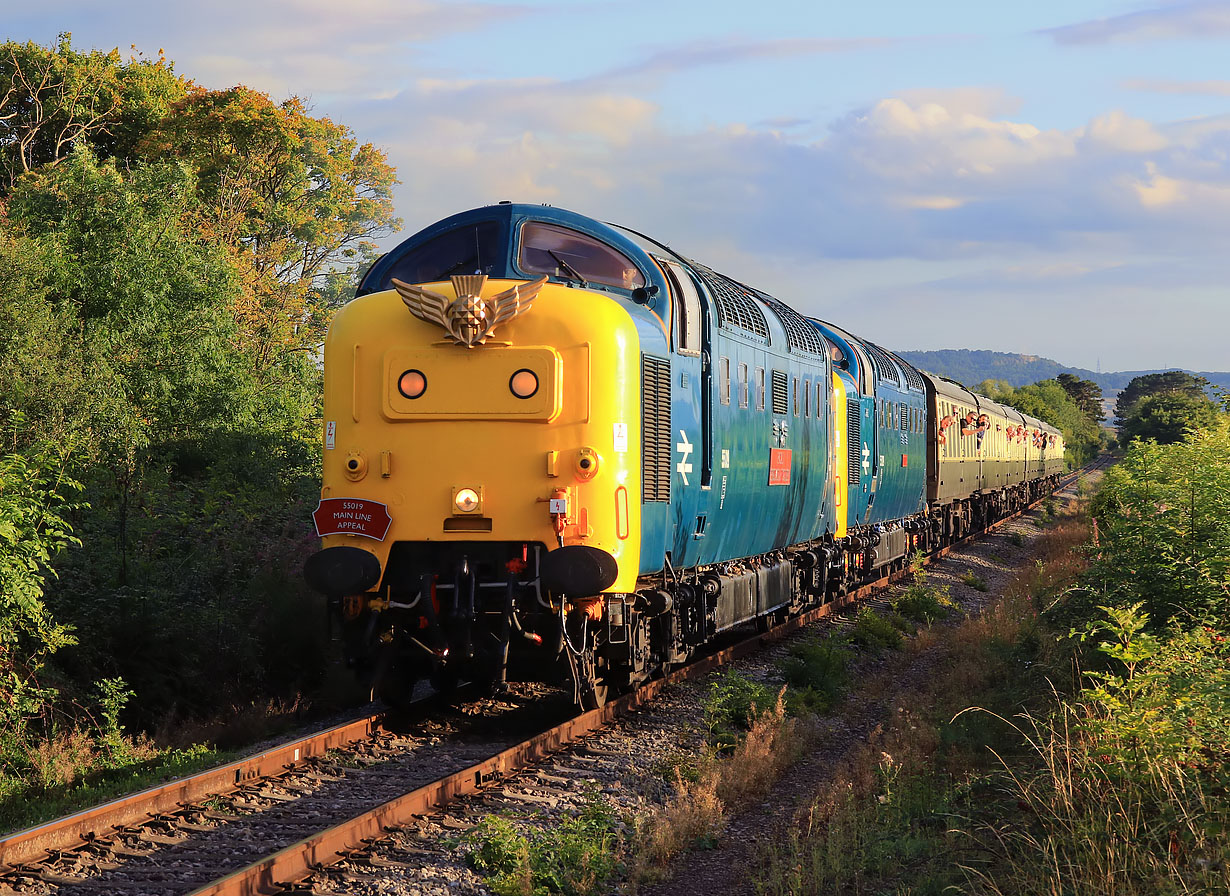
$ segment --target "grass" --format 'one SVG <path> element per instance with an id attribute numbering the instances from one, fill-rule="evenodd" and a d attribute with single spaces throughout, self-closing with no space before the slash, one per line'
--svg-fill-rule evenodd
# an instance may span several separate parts
<path id="1" fill-rule="evenodd" d="M 289 729 L 297 720 L 299 704 L 266 703 L 235 709 L 226 719 L 214 724 L 185 723 L 176 730 L 157 731 L 154 737 L 126 734 L 118 722 L 126 695 L 119 692 L 119 699 L 104 703 L 95 728 L 75 727 L 22 738 L 19 733 L 5 733 L 0 751 L 0 833 L 13 832 L 79 811 L 241 758 L 246 745 Z"/>
<path id="2" fill-rule="evenodd" d="M 913 894 L 987 892 L 981 873 L 995 880 L 1005 869 L 1002 846 L 989 833 L 1017 825 L 1024 815 L 996 756 L 1015 764 L 1031 752 L 1014 730 L 986 714 L 960 713 L 974 700 L 1005 719 L 1026 710 L 1043 711 L 1053 697 L 1046 675 L 1066 662 L 1052 639 L 1043 635 L 1038 610 L 1080 570 L 1071 563 L 1072 548 L 1084 540 L 1080 525 L 1059 523 L 1038 544 L 1043 563 L 1025 567 L 995 604 L 951 627 L 921 629 L 885 668 L 860 684 L 860 691 L 891 702 L 895 709 L 872 738 L 848 754 L 826 786 L 782 836 L 764 844 L 750 879 L 759 894 L 790 894 L 821 892 Z M 909 588 L 895 609 L 900 616 L 932 621 L 941 609 L 950 613 L 938 594 L 928 594 L 925 579 Z M 927 671 L 909 691 L 900 691 L 903 668 L 914 661 L 926 663 Z M 885 632 L 893 626 L 867 621 L 868 631 Z M 1031 892 L 1069 892 L 1062 887 Z"/>
<path id="3" fill-rule="evenodd" d="M 463 837 L 471 866 L 483 876 L 491 890 L 499 896 L 534 896 L 538 894 L 567 894 L 571 896 L 587 896 L 605 891 L 605 883 L 620 869 L 624 843 L 620 830 L 621 824 L 613 808 L 596 793 L 591 791 L 573 816 L 547 824 L 519 824 L 509 816 L 489 815 Z"/>
<path id="4" fill-rule="evenodd" d="M 783 687 L 767 706 L 750 715 L 747 731 L 731 748 L 722 751 L 720 742 L 696 759 L 691 779 L 677 769 L 674 792 L 663 805 L 636 820 L 634 838 L 637 845 L 627 874 L 631 888 L 660 879 L 673 857 L 692 849 L 716 847 L 731 813 L 762 797 L 807 748 L 812 734 L 804 723 L 787 715 L 785 691 Z M 710 690 L 710 703 L 725 704 L 725 695 L 745 692 L 746 684 L 731 684 L 744 676 L 732 671 L 716 679 Z"/>
<path id="5" fill-rule="evenodd" d="M 88 735 L 75 731 L 41 742 L 28 756 L 35 771 L 35 776 L 0 774 L 0 834 L 17 831 L 151 787 L 219 765 L 237 758 L 234 754 L 223 753 L 201 746 L 158 752 L 144 741 L 135 743 L 129 756 L 111 760 L 115 764 L 101 765 L 97 744 Z"/>
<path id="6" fill-rule="evenodd" d="M 981 592 L 986 592 L 988 588 L 987 582 L 972 570 L 968 570 L 960 576 L 960 581 L 968 587 Z"/>

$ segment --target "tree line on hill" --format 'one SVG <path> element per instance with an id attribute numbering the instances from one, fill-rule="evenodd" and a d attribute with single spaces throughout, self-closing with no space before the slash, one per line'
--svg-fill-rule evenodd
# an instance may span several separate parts
<path id="1" fill-rule="evenodd" d="M 1158 370 L 1104 372 L 1066 366 L 1050 359 L 1037 356 L 981 350 L 950 349 L 931 351 L 897 351 L 898 355 L 923 370 L 952 379 L 968 386 L 988 379 L 1001 380 L 1014 387 L 1054 378 L 1066 373 L 1094 383 L 1110 396 L 1125 388 L 1132 380 L 1147 375 L 1167 372 Z M 1230 390 L 1230 372 L 1211 372 L 1185 371 L 1210 382 L 1213 387 Z"/>
<path id="2" fill-rule="evenodd" d="M 243 86 L 211 91 L 180 75 L 166 58 L 78 50 L 65 34 L 53 45 L 0 43 L 0 725 L 0 772 L 20 770 L 35 739 L 97 717 L 104 697 L 113 708 L 135 690 L 131 719 L 149 728 L 253 700 L 293 694 L 321 679 L 323 619 L 309 615 L 297 563 L 314 540 L 310 515 L 318 495 L 320 374 L 318 352 L 330 311 L 352 293 L 355 277 L 374 257 L 373 238 L 398 228 L 390 198 L 396 175 L 383 153 L 295 98 L 281 102 Z"/>

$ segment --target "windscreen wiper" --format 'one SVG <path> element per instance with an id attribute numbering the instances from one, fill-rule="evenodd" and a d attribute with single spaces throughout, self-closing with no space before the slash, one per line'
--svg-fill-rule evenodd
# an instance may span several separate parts
<path id="1" fill-rule="evenodd" d="M 477 256 L 471 256 L 458 262 L 442 273 L 441 278 L 449 277 L 452 274 L 459 269 L 464 267 L 472 262 L 477 262 Z"/>
<path id="2" fill-rule="evenodd" d="M 552 250 L 548 249 L 546 251 L 555 261 L 560 268 L 573 279 L 577 280 L 583 287 L 588 285 L 586 280 L 570 265 Z"/>

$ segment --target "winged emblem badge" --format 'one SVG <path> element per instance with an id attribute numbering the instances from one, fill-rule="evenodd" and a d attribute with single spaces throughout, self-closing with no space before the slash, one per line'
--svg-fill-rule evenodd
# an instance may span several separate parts
<path id="1" fill-rule="evenodd" d="M 471 348 L 484 343 L 500 325 L 527 311 L 548 279 L 545 275 L 532 282 L 518 284 L 487 299 L 482 298 L 481 294 L 488 278 L 486 274 L 456 275 L 451 278 L 456 296 L 454 300 L 442 294 L 393 279 L 392 283 L 410 312 L 425 322 L 440 325 L 457 344 Z"/>

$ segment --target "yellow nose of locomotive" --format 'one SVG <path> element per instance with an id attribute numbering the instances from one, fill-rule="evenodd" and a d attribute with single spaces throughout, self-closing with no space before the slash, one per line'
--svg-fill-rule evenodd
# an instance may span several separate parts
<path id="1" fill-rule="evenodd" d="M 316 523 L 327 547 L 346 545 L 363 549 L 386 569 L 393 546 L 399 543 L 518 542 L 549 551 L 561 545 L 586 545 L 612 556 L 619 571 L 608 591 L 633 592 L 639 563 L 640 452 L 639 341 L 630 315 L 612 298 L 555 284 L 539 284 L 531 305 L 526 308 L 524 282 L 455 277 L 461 283 L 432 285 L 359 297 L 337 313 L 326 344 L 325 441 L 322 500 Z"/>

